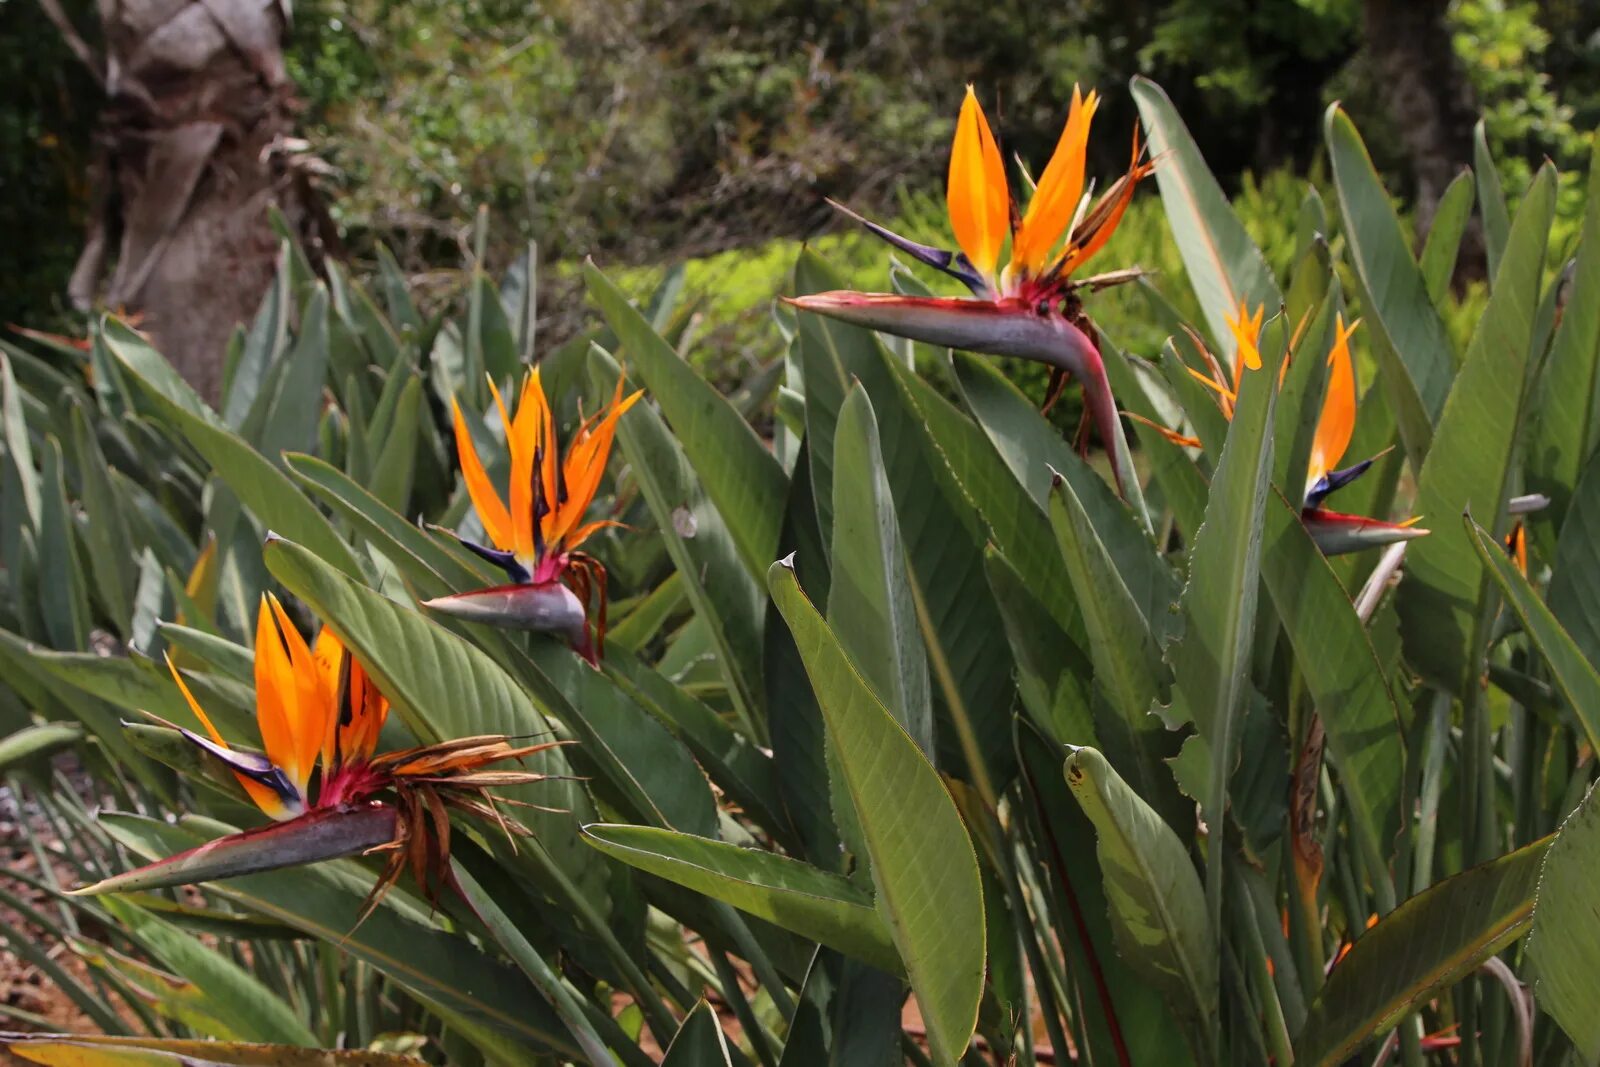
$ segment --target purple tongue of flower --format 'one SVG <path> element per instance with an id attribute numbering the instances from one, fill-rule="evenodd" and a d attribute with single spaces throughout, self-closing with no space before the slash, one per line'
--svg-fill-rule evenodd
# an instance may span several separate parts
<path id="1" fill-rule="evenodd" d="M 939 270 L 962 282 L 975 296 L 986 299 L 994 295 L 988 284 L 963 253 L 949 251 L 913 241 L 869 220 L 837 202 L 829 199 L 830 206 L 864 227 L 882 239 L 920 262 Z"/>

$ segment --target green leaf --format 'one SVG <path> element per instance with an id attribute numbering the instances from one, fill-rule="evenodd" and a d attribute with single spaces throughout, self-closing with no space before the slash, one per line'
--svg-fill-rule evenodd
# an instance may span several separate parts
<path id="1" fill-rule="evenodd" d="M 1169 743 L 1162 725 L 1149 709 L 1161 699 L 1170 676 L 1155 635 L 1111 561 L 1110 552 L 1092 524 L 1071 483 L 1059 478 L 1051 492 L 1050 518 L 1061 553 L 1070 574 L 1088 636 L 1088 653 L 1093 666 L 1093 683 L 1109 705 L 1108 713 L 1094 716 L 1100 739 L 1114 762 L 1139 784 L 1139 792 L 1156 804 L 1173 793 L 1171 776 L 1163 762 Z"/>
<path id="2" fill-rule="evenodd" d="M 1565 628 L 1578 648 L 1590 662 L 1600 662 L 1600 575 L 1596 572 L 1600 563 L 1600 460 L 1591 456 L 1572 496 L 1556 545 L 1548 594 L 1549 609 Z"/>
<path id="3" fill-rule="evenodd" d="M 1171 572 L 1130 510 L 1103 479 L 1093 472 L 1064 437 L 1040 415 L 1038 409 L 989 361 L 961 352 L 951 355 L 963 399 L 1007 468 L 1042 512 L 1047 510 L 1051 486 L 1057 474 L 1068 481 L 1114 566 L 1152 630 L 1161 632 L 1169 619 L 1177 591 Z M 1008 531 L 1007 513 L 1018 511 L 1018 504 L 1003 491 L 1011 489 L 1001 475 L 980 469 L 962 482 L 983 512 L 1013 563 L 1041 583 L 1036 593 L 1054 610 L 1072 611 L 1064 575 L 1057 569 L 1037 565 L 1024 567 L 1036 543 L 1044 556 L 1052 556 L 1040 522 L 1019 523 L 1020 529 L 1013 537 L 1000 536 Z"/>
<path id="4" fill-rule="evenodd" d="M 1562 529 L 1575 492 L 1600 440 L 1600 141 L 1596 142 L 1592 151 L 1584 217 L 1573 276 L 1542 376 L 1541 396 L 1536 417 L 1529 422 L 1527 486 L 1531 490 L 1547 494 L 1552 499 L 1548 515 L 1554 529 Z"/>
<path id="5" fill-rule="evenodd" d="M 10 358 L 0 351 L 0 430 L 3 434 L 8 471 L 14 480 L 14 487 L 20 494 L 22 505 L 22 517 L 37 531 L 41 520 L 41 508 L 40 491 L 34 464 L 28 428 L 22 410 L 21 392 L 15 379 Z"/>
<path id="6" fill-rule="evenodd" d="M 887 924 L 875 908 L 872 896 L 847 878 L 781 855 L 658 828 L 594 823 L 584 828 L 586 842 L 619 861 L 727 904 L 879 968 L 899 974 L 905 970 Z"/>
<path id="7" fill-rule="evenodd" d="M 1382 663 L 1338 578 L 1301 523 L 1298 508 L 1279 495 L 1267 503 L 1261 566 L 1274 608 L 1295 653 L 1295 660 L 1326 730 L 1327 745 L 1368 862 L 1387 856 L 1400 820 L 1400 795 L 1405 754 L 1399 714 Z"/>
<path id="8" fill-rule="evenodd" d="M 276 461 L 284 450 L 305 450 L 315 439 L 317 422 L 323 407 L 322 398 L 328 363 L 328 294 L 326 286 L 319 281 L 315 285 L 301 313 L 294 347 L 284 356 L 273 393 L 257 400 L 261 421 L 259 434 L 252 435 L 242 428 L 241 432 L 262 455 Z"/>
<path id="9" fill-rule="evenodd" d="M 1527 954 L 1533 974 L 1532 989 L 1538 1005 L 1558 1022 L 1576 1048 L 1580 1062 L 1593 1063 L 1600 1059 L 1600 1017 L 1595 1010 L 1595 960 L 1600 952 L 1600 917 L 1593 905 L 1594 857 L 1600 853 L 1600 803 L 1592 786 L 1578 807 L 1563 821 L 1545 857 L 1535 893 Z"/>
<path id="10" fill-rule="evenodd" d="M 660 673 L 638 661 L 611 649 L 609 641 L 605 669 L 635 700 L 687 746 L 715 784 L 756 823 L 783 839 L 787 833 L 787 820 L 774 784 L 774 759 L 742 735 L 711 707 Z"/>
<path id="11" fill-rule="evenodd" d="M 278 1067 L 415 1067 L 422 1062 L 409 1056 L 362 1050 L 341 1051 L 223 1041 L 146 1037 L 119 1038 L 94 1035 L 38 1034 L 2 1034 L 0 1042 L 13 1053 L 29 1061 L 60 1067 L 257 1067 L 268 1064 Z"/>
<path id="12" fill-rule="evenodd" d="M 1473 140 L 1474 170 L 1478 187 L 1478 198 L 1482 219 L 1482 227 L 1487 257 L 1488 273 L 1492 279 L 1498 279 L 1500 264 L 1508 244 L 1511 223 L 1507 203 L 1498 171 L 1488 145 L 1485 122 L 1481 119 L 1475 124 Z"/>
<path id="13" fill-rule="evenodd" d="M 38 534 L 38 553 L 40 606 L 48 637 L 53 647 L 74 650 L 88 648 L 91 618 L 86 589 L 76 550 L 76 541 L 64 479 L 64 460 L 59 443 L 54 436 L 47 436 L 42 451 L 42 467 L 39 480 L 41 512 Z"/>
<path id="14" fill-rule="evenodd" d="M 36 760 L 46 760 L 55 753 L 80 742 L 84 735 L 83 728 L 75 724 L 54 722 L 25 727 L 0 739 L 0 772 Z"/>
<path id="15" fill-rule="evenodd" d="M 760 741 L 765 735 L 760 683 L 764 605 L 760 587 L 740 557 L 733 534 L 665 422 L 647 403 L 636 404 L 618 423 L 617 437 L 676 569 L 682 575 L 689 601 L 710 629 L 718 651 L 718 663 L 749 735 Z M 618 377 L 617 365 L 601 348 L 591 347 L 589 365 L 593 388 L 609 393 Z"/>
<path id="16" fill-rule="evenodd" d="M 806 396 L 806 444 L 823 544 L 832 544 L 832 479 L 840 458 L 834 447 L 835 423 L 851 381 L 859 381 L 871 400 L 878 425 L 884 467 L 893 495 L 909 576 L 925 606 L 936 639 L 923 638 L 932 655 L 934 643 L 945 653 L 968 723 L 956 725 L 957 710 L 939 689 L 935 693 L 936 737 L 940 766 L 958 768 L 967 762 L 971 746 L 987 761 L 990 777 L 1004 785 L 1013 759 L 1010 740 L 1011 665 L 1001 623 L 982 569 L 983 546 L 992 538 L 1014 552 L 1025 540 L 1029 516 L 1004 510 L 1023 495 L 975 424 L 887 351 L 872 332 L 808 313 L 799 315 L 799 356 L 804 368 Z M 795 263 L 795 286 L 800 294 L 844 287 L 838 275 L 812 251 L 804 250 Z M 973 746 L 952 744 L 969 727 Z M 975 513 L 973 500 L 981 500 L 986 514 Z M 807 585 L 807 592 L 821 602 L 823 598 Z M 985 529 L 990 514 L 996 523 Z"/>
<path id="17" fill-rule="evenodd" d="M 74 404 L 72 411 L 72 440 L 81 486 L 81 503 L 87 517 L 82 527 L 89 567 L 94 579 L 95 592 L 103 608 L 125 639 L 130 631 L 137 571 L 133 559 L 134 541 L 112 487 L 110 469 L 83 408 Z"/>
<path id="18" fill-rule="evenodd" d="M 1056 742 L 1100 747 L 1091 711 L 1090 664 L 1021 575 L 1000 552 L 991 546 L 984 555 L 990 584 L 1000 609 L 1018 669 L 1017 685 L 1026 708 L 1043 731 Z"/>
<path id="19" fill-rule="evenodd" d="M 1451 181 L 1438 201 L 1420 259 L 1420 266 L 1430 299 L 1436 307 L 1443 308 L 1448 298 L 1463 236 L 1470 221 L 1475 198 L 1472 174 L 1463 170 Z"/>
<path id="20" fill-rule="evenodd" d="M 1402 225 L 1353 124 L 1337 103 L 1325 113 L 1325 133 L 1349 251 L 1354 264 L 1384 386 L 1396 414 L 1411 462 L 1418 466 L 1430 451 L 1433 428 L 1440 418 L 1455 370 L 1449 337 L 1429 295 L 1426 278 L 1412 256 Z"/>
<path id="21" fill-rule="evenodd" d="M 423 397 L 422 379 L 413 374 L 405 376 L 406 382 L 400 394 L 388 434 L 375 461 L 370 486 L 373 495 L 396 512 L 404 512 L 410 499 L 418 449 L 419 418 Z"/>
<path id="22" fill-rule="evenodd" d="M 1386 1032 L 1440 991 L 1467 975 L 1527 931 L 1542 863 L 1553 839 L 1545 838 L 1507 855 L 1444 880 L 1406 901 L 1364 933 L 1336 966 L 1308 1012 L 1307 1020 L 1294 1043 L 1296 1067 L 1333 1067 L 1343 1063 L 1367 1041 Z"/>
<path id="23" fill-rule="evenodd" d="M 1501 527 L 1516 468 L 1516 443 L 1524 414 L 1524 388 L 1545 249 L 1554 207 L 1555 170 L 1549 164 L 1540 171 L 1518 211 L 1491 296 L 1437 426 L 1433 445 L 1419 475 L 1418 512 L 1441 519 L 1469 510 L 1489 518 L 1493 529 Z M 1455 693 L 1465 693 L 1481 670 L 1480 660 L 1488 638 L 1484 568 L 1463 531 L 1448 522 L 1442 528 L 1410 545 L 1398 605 L 1407 660 L 1425 677 Z"/>
<path id="24" fill-rule="evenodd" d="M 927 1025 L 935 1057 L 951 1062 L 963 1054 L 975 1028 L 984 972 L 984 920 L 981 885 L 975 855 L 961 818 L 932 765 L 872 694 L 872 690 L 853 668 L 828 627 L 801 592 L 792 567 L 777 563 L 768 576 L 772 594 L 795 639 L 837 750 L 845 783 L 856 808 L 871 864 L 879 911 L 890 928 Z"/>
<path id="25" fill-rule="evenodd" d="M 838 639 L 887 710 L 931 759 L 934 753 L 932 715 L 927 658 L 908 581 L 894 506 L 882 462 L 876 419 L 864 389 L 853 388 L 842 406 L 835 433 L 834 524 L 827 617 Z"/>
<path id="26" fill-rule="evenodd" d="M 237 1036 L 246 1040 L 312 1047 L 318 1043 L 315 1035 L 298 1015 L 272 989 L 234 962 L 158 917 L 125 900 L 113 897 L 105 900 L 105 907 L 129 936 L 147 952 L 171 970 L 195 985 L 202 992 L 211 1012 Z"/>
<path id="27" fill-rule="evenodd" d="M 108 348 L 144 388 L 165 420 L 202 454 L 215 473 L 262 522 L 285 536 L 302 542 L 349 576 L 360 577 L 361 569 L 350 549 L 314 505 L 299 492 L 283 471 L 226 428 L 162 357 L 139 336 L 117 319 L 107 319 L 103 330 Z"/>
<path id="28" fill-rule="evenodd" d="M 715 505 L 752 576 L 759 580 L 775 557 L 787 483 L 782 467 L 735 408 L 672 349 L 591 261 L 585 261 L 584 274 L 590 296 L 618 336 L 621 355 L 632 363 L 664 416 L 711 502 Z"/>
<path id="29" fill-rule="evenodd" d="M 1239 725 L 1250 686 L 1250 663 L 1260 571 L 1264 511 L 1273 469 L 1273 428 L 1284 328 L 1280 318 L 1263 345 L 1264 367 L 1243 373 L 1237 404 L 1214 477 L 1204 519 L 1189 553 L 1189 581 L 1180 603 L 1185 622 L 1183 637 L 1166 654 L 1174 677 L 1174 710 L 1193 722 L 1211 755 L 1208 790 L 1200 798 L 1208 825 L 1222 825 L 1227 798 L 1227 784 L 1238 757 Z M 1214 849 L 1207 869 L 1212 925 L 1221 930 L 1222 849 Z"/>
<path id="30" fill-rule="evenodd" d="M 1150 154 L 1163 160 L 1155 172 L 1167 218 L 1214 343 L 1232 337 L 1227 318 L 1236 314 L 1242 302 L 1274 311 L 1284 302 L 1270 268 L 1239 220 L 1169 98 L 1159 85 L 1139 75 L 1129 84 L 1148 135 Z"/>
<path id="31" fill-rule="evenodd" d="M 1495 538 L 1466 515 L 1462 517 L 1466 534 L 1479 559 L 1498 585 L 1529 636 L 1542 654 L 1591 746 L 1600 746 L 1600 672 L 1596 671 L 1594 659 L 1581 648 L 1544 603 Z"/>
<path id="32" fill-rule="evenodd" d="M 1095 748 L 1075 748 L 1067 758 L 1063 769 L 1069 787 L 1095 828 L 1099 861 L 1113 930 L 1123 962 L 1166 996 L 1168 1005 L 1183 1024 L 1198 1061 L 1215 1063 L 1215 1015 L 1217 1007 L 1219 963 L 1215 938 L 1206 917 L 1206 895 L 1187 851 L 1173 830 L 1122 780 Z"/>
<path id="33" fill-rule="evenodd" d="M 570 1058 L 579 1055 L 579 1049 L 542 998 L 519 972 L 487 955 L 464 938 L 444 930 L 425 908 L 406 904 L 400 893 L 393 893 L 358 926 L 363 901 L 375 877 L 349 860 L 310 867 L 255 874 L 215 884 L 208 891 L 252 912 L 276 919 L 375 967 L 428 1004 L 459 1015 L 537 1049 L 552 1049 Z M 126 848 L 151 860 L 199 845 L 227 829 L 208 822 L 204 831 L 191 825 L 174 826 L 139 816 L 106 814 L 99 820 Z"/>
<path id="34" fill-rule="evenodd" d="M 705 999 L 701 999 L 685 1018 L 661 1062 L 664 1067 L 731 1067 L 729 1049 L 716 1014 Z"/>

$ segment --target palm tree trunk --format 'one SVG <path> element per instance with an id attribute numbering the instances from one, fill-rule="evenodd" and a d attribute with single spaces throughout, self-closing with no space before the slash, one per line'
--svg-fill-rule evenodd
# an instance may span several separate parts
<path id="1" fill-rule="evenodd" d="M 97 210 L 68 293 L 83 310 L 99 304 L 142 316 L 141 324 L 184 377 L 204 396 L 217 400 L 226 345 L 233 330 L 253 314 L 274 272 L 278 240 L 269 223 L 267 207 L 276 202 L 295 229 L 308 236 L 319 216 L 292 133 L 294 95 L 285 71 L 282 47 L 287 15 L 278 0 L 99 0 L 101 50 L 97 52 L 79 37 L 54 0 L 39 0 L 81 58 L 95 69 L 106 91 L 91 179 L 96 184 Z"/>

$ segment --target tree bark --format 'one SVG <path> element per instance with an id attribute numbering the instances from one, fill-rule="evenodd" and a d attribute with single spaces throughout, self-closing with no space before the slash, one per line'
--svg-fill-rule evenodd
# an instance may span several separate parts
<path id="1" fill-rule="evenodd" d="M 1456 58 L 1446 17 L 1449 0 L 1364 0 L 1364 43 L 1374 64 L 1416 183 L 1415 207 L 1419 231 L 1426 232 L 1447 185 L 1463 168 L 1471 165 L 1476 112 L 1470 83 Z"/>
<path id="2" fill-rule="evenodd" d="M 270 224 L 267 207 L 276 202 L 296 232 L 310 237 L 319 214 L 292 135 L 294 100 L 281 49 L 287 16 L 277 0 L 99 0 L 102 50 L 98 55 L 79 39 L 73 49 L 97 70 L 107 93 L 97 136 L 94 174 L 99 204 L 68 294 L 84 310 L 98 304 L 137 315 L 159 349 L 202 395 L 215 402 L 220 391 L 224 355 L 231 332 L 252 316 L 274 273 L 279 241 Z M 72 43 L 76 35 L 53 0 L 39 0 Z"/>

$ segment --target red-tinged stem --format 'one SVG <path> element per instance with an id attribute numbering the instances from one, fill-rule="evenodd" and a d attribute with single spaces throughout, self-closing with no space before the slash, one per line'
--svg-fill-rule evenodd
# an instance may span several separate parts
<path id="1" fill-rule="evenodd" d="M 1062 853 L 1051 826 L 1031 769 L 1024 758 L 1022 765 L 1034 802 L 1042 833 L 1048 845 L 1052 867 L 1061 886 L 1094 983 L 1120 1067 L 1133 1067 L 1131 1058 L 1102 967 L 1095 951 L 1079 900 L 1072 885 Z"/>

